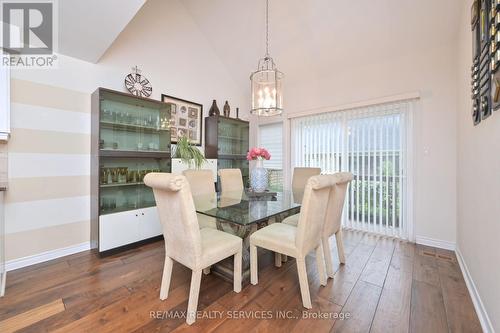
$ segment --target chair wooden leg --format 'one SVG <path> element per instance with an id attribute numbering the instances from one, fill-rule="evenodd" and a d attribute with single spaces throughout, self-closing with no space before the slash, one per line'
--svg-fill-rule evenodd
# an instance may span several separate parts
<path id="1" fill-rule="evenodd" d="M 321 242 L 316 249 L 316 261 L 317 267 L 320 283 L 322 286 L 326 286 L 327 282 L 327 277 L 325 271 L 325 263 L 323 255 L 323 248 L 321 244 Z"/>
<path id="2" fill-rule="evenodd" d="M 208 267 L 203 269 L 203 274 L 206 275 L 210 274 L 211 270 L 211 266 Z"/>
<path id="3" fill-rule="evenodd" d="M 235 254 L 234 257 L 234 271 L 233 286 L 233 290 L 237 293 L 241 292 L 242 282 L 242 251 L 240 248 L 240 251 Z"/>
<path id="4" fill-rule="evenodd" d="M 200 287 L 202 272 L 201 268 L 200 270 L 193 270 L 191 280 L 190 290 L 189 297 L 186 322 L 189 326 L 194 323 L 196 319 L 196 314 L 198 302 Z"/>
<path id="5" fill-rule="evenodd" d="M 341 264 L 345 264 L 346 260 L 345 261 L 345 256 L 343 243 L 342 236 L 342 230 L 338 230 L 336 234 L 335 234 L 338 252 L 339 260 Z"/>
<path id="6" fill-rule="evenodd" d="M 308 309 L 311 309 L 312 307 L 309 289 L 307 274 L 305 260 L 305 258 L 296 258 L 298 274 L 303 306 Z"/>
<path id="7" fill-rule="evenodd" d="M 169 257 L 165 255 L 165 260 L 160 291 L 160 300 L 164 300 L 168 297 L 169 289 L 171 278 L 173 264 L 173 260 Z"/>
<path id="8" fill-rule="evenodd" d="M 324 255 L 325 262 L 326 266 L 326 272 L 328 277 L 333 279 L 334 277 L 333 264 L 330 246 L 329 244 L 329 240 L 330 239 L 325 236 L 323 237 L 322 238 L 322 244 Z"/>
<path id="9" fill-rule="evenodd" d="M 277 252 L 275 252 L 275 267 L 281 267 L 282 265 L 282 263 L 281 254 Z"/>
<path id="10" fill-rule="evenodd" d="M 251 284 L 256 285 L 258 282 L 258 271 L 257 252 L 257 248 L 254 244 L 250 244 L 250 262 L 251 280 Z"/>

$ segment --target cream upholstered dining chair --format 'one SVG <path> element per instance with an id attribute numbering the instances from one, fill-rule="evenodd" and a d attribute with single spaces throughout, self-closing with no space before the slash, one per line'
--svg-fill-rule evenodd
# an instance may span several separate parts
<path id="1" fill-rule="evenodd" d="M 329 199 L 330 189 L 333 184 L 333 176 L 329 175 L 312 176 L 307 182 L 302 202 L 301 212 L 297 226 L 281 223 L 275 223 L 267 226 L 257 231 L 250 236 L 250 249 L 251 281 L 254 285 L 258 283 L 257 260 L 257 247 L 260 247 L 296 258 L 301 293 L 303 306 L 309 309 L 312 307 L 311 302 L 305 262 L 305 258 L 310 251 L 316 250 L 316 260 L 320 283 L 322 286 L 326 285 L 327 276 L 326 278 L 321 239 L 321 235 Z"/>
<path id="2" fill-rule="evenodd" d="M 318 175 L 321 173 L 321 168 L 303 167 L 295 167 L 293 171 L 292 182 L 292 191 L 295 192 L 303 192 L 305 188 L 307 182 L 310 177 Z"/>
<path id="3" fill-rule="evenodd" d="M 327 277 L 334 278 L 333 264 L 332 260 L 331 251 L 329 244 L 329 240 L 332 235 L 335 235 L 336 239 L 338 254 L 340 263 L 345 264 L 345 257 L 342 236 L 342 223 L 341 219 L 346 195 L 348 185 L 353 179 L 353 174 L 349 172 L 333 173 L 334 183 L 331 189 L 330 193 L 328 206 L 322 233 L 322 244 L 326 265 Z M 282 223 L 297 226 L 299 219 L 299 215 L 294 215 L 285 219 Z"/>
<path id="4" fill-rule="evenodd" d="M 190 185 L 192 196 L 211 196 L 215 197 L 216 193 L 215 188 L 213 173 L 211 170 L 195 170 L 189 169 L 183 171 L 183 174 L 187 179 Z M 211 228 L 216 229 L 216 219 L 212 217 L 203 214 L 197 213 L 197 216 L 200 228 Z"/>
<path id="5" fill-rule="evenodd" d="M 293 171 L 292 182 L 292 191 L 294 199 L 301 202 L 305 187 L 307 182 L 310 177 L 318 175 L 321 173 L 321 168 L 305 167 L 295 167 Z M 281 261 L 287 261 L 287 256 L 276 252 L 275 255 L 275 267 L 281 267 Z M 280 216 L 274 219 L 279 222 L 280 222 L 285 218 L 282 216 Z M 298 220 L 298 213 L 297 218 Z"/>
<path id="6" fill-rule="evenodd" d="M 218 173 L 219 173 L 220 180 L 221 192 L 238 192 L 238 191 L 242 192 L 244 189 L 242 174 L 240 169 L 220 169 Z"/>
<path id="7" fill-rule="evenodd" d="M 168 296 L 169 288 L 174 260 L 193 270 L 192 274 L 186 323 L 192 324 L 195 320 L 202 273 L 203 269 L 226 258 L 234 255 L 234 276 L 233 287 L 235 292 L 241 292 L 242 256 L 242 239 L 238 237 L 221 231 L 208 228 L 199 229 L 196 212 L 188 182 L 184 176 L 167 173 L 148 173 L 144 179 L 145 184 L 153 189 L 165 241 L 165 260 L 162 281 L 160 291 L 160 299 L 164 301 Z"/>

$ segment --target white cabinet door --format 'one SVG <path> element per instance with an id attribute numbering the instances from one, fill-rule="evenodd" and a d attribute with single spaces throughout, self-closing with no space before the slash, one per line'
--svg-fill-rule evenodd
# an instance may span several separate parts
<path id="1" fill-rule="evenodd" d="M 136 242 L 140 239 L 140 233 L 139 229 L 140 221 L 140 210 L 133 210 L 135 211 L 130 211 L 100 216 L 99 231 L 99 251 L 104 251 L 121 246 Z"/>
<path id="2" fill-rule="evenodd" d="M 150 238 L 158 236 L 162 234 L 162 228 L 159 219 L 158 213 L 156 207 L 146 208 L 141 210 L 139 230 L 140 232 L 140 238 L 141 240 Z"/>
<path id="3" fill-rule="evenodd" d="M 181 174 L 182 174 L 183 171 L 188 169 L 188 167 L 186 164 L 182 163 L 181 159 L 177 158 L 173 158 L 172 161 L 172 173 Z M 211 170 L 213 172 L 214 178 L 214 182 L 217 182 L 217 159 L 207 159 L 207 160 L 201 167 L 202 170 L 207 169 Z"/>

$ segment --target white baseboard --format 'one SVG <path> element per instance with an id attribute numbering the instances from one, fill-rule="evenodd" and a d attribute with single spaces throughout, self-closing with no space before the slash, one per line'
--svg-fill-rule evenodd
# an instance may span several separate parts
<path id="1" fill-rule="evenodd" d="M 78 244 L 63 248 L 48 251 L 44 252 L 34 255 L 7 261 L 5 266 L 6 271 L 10 271 L 24 267 L 47 261 L 61 257 L 84 251 L 90 250 L 90 242 L 83 242 L 85 243 Z"/>
<path id="2" fill-rule="evenodd" d="M 448 250 L 454 251 L 456 247 L 456 246 L 455 242 L 440 240 L 430 238 L 421 236 L 416 236 L 416 240 L 415 241 L 417 244 L 429 246 Z"/>
<path id="3" fill-rule="evenodd" d="M 494 333 L 493 325 L 492 324 L 476 287 L 468 269 L 464 259 L 458 247 L 455 250 L 458 261 L 460 267 L 470 295 L 484 333 Z"/>

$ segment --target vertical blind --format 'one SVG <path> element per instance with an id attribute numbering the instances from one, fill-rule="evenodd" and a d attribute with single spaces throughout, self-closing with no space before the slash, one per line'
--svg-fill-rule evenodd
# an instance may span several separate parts
<path id="1" fill-rule="evenodd" d="M 328 113 L 292 119 L 291 127 L 292 149 L 292 165 L 298 167 L 320 167 L 324 174 L 346 171 L 352 172 L 354 176 L 348 191 L 342 220 L 344 227 L 368 231 L 408 239 L 408 220 L 406 216 L 407 184 L 407 177 L 408 113 L 411 106 L 410 102 L 400 102 L 355 109 Z"/>
<path id="2" fill-rule="evenodd" d="M 259 125 L 259 146 L 264 147 L 268 150 L 271 155 L 271 159 L 267 161 L 264 161 L 264 166 L 269 169 L 276 169 L 281 170 L 283 167 L 283 140 L 282 123 L 280 122 L 278 123 Z"/>
<path id="3" fill-rule="evenodd" d="M 259 125 L 259 146 L 264 147 L 271 153 L 271 159 L 267 161 L 264 161 L 264 165 L 268 170 L 268 179 L 269 189 L 272 191 L 279 191 L 283 190 L 283 128 L 282 122 L 277 123 Z"/>

